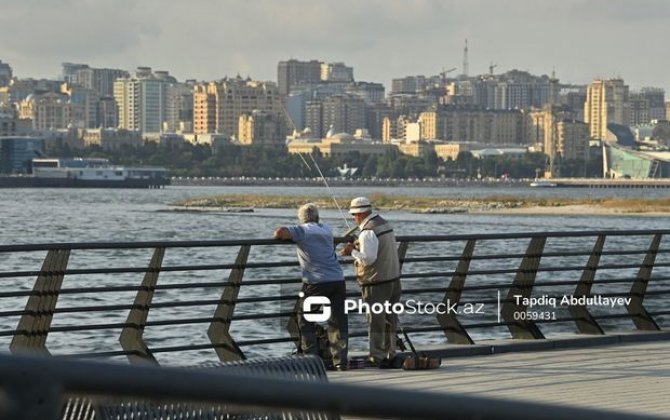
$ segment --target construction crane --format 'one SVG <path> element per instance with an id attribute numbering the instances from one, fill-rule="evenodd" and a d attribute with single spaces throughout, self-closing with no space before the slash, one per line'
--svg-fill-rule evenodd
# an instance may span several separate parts
<path id="1" fill-rule="evenodd" d="M 439 74 L 442 76 L 442 80 L 445 81 L 446 81 L 447 77 L 448 74 L 456 70 L 457 70 L 457 68 L 453 68 L 446 70 L 445 71 L 443 67 L 443 71 Z"/>
<path id="2" fill-rule="evenodd" d="M 489 66 L 489 73 L 492 77 L 493 76 L 493 72 L 494 70 L 497 66 L 498 65 L 491 62 Z"/>

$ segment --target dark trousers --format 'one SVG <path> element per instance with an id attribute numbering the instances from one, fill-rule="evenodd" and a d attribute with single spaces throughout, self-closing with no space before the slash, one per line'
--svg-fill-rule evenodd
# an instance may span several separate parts
<path id="1" fill-rule="evenodd" d="M 388 314 L 384 313 L 375 314 L 371 312 L 367 315 L 368 321 L 368 328 L 370 355 L 380 361 L 384 359 L 391 359 L 395 356 L 396 350 L 396 333 L 398 322 L 398 318 L 396 314 L 392 313 Z M 401 291 L 400 280 L 389 282 L 362 286 L 362 296 L 364 301 L 372 306 L 375 303 L 384 303 L 388 301 L 392 304 L 400 301 Z"/>
<path id="2" fill-rule="evenodd" d="M 328 297 L 331 303 L 331 314 L 330 318 L 327 322 L 327 333 L 329 345 L 325 355 L 332 357 L 333 365 L 346 364 L 348 360 L 348 318 L 344 310 L 344 302 L 346 295 L 346 287 L 344 281 L 333 281 L 335 282 L 317 283 L 313 284 L 303 283 L 303 289 L 304 297 L 301 299 L 299 307 L 302 311 L 302 300 L 307 297 L 312 296 L 323 296 Z M 318 354 L 318 343 L 316 334 L 315 323 L 306 321 L 301 313 L 299 319 L 299 323 L 301 334 L 301 345 L 302 351 L 306 354 Z"/>

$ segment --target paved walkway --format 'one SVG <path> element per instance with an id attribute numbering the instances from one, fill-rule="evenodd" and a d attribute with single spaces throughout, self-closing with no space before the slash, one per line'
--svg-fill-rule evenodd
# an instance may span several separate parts
<path id="1" fill-rule="evenodd" d="M 436 392 L 452 392 L 472 395 L 595 408 L 670 418 L 670 342 L 666 341 L 651 342 L 589 348 L 510 353 L 471 357 L 452 357 L 444 359 L 441 369 L 418 371 L 366 369 L 329 373 L 330 382 L 403 388 Z"/>

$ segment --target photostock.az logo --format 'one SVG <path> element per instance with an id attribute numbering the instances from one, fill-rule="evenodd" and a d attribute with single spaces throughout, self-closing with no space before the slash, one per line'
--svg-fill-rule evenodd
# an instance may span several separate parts
<path id="1" fill-rule="evenodd" d="M 323 322 L 329 320 L 331 315 L 331 303 L 329 298 L 325 296 L 310 296 L 305 298 L 302 304 L 303 315 L 305 320 L 309 322 Z M 304 297 L 304 293 L 300 292 L 298 297 L 303 298 Z M 314 308 L 318 310 L 318 311 L 312 309 Z"/>

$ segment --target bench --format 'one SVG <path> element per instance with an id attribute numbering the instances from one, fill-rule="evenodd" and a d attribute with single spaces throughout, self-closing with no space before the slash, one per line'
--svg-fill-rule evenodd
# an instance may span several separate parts
<path id="1" fill-rule="evenodd" d="M 224 404 L 211 404 L 180 401 L 161 402 L 127 399 L 90 398 L 72 396 L 66 402 L 63 407 L 62 420 L 196 420 L 249 419 L 281 419 L 336 420 L 340 417 L 327 413 L 268 410 L 260 406 L 254 407 L 240 407 Z M 209 372 L 224 371 L 228 373 L 258 377 L 260 382 L 264 378 L 270 378 L 304 382 L 327 382 L 327 374 L 322 360 L 314 356 L 287 356 L 272 358 L 257 358 L 241 361 L 222 363 L 210 363 L 189 367 L 189 369 L 202 370 Z"/>

